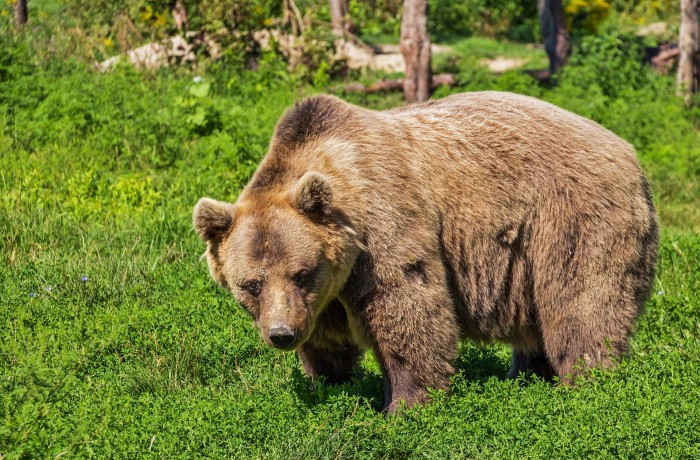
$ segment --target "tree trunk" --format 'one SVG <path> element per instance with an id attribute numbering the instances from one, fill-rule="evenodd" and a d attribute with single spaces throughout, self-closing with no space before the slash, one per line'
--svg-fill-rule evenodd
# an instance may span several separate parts
<path id="1" fill-rule="evenodd" d="M 283 0 L 283 25 L 291 27 L 291 33 L 293 37 L 298 37 L 304 33 L 303 20 L 300 12 L 294 0 Z"/>
<path id="2" fill-rule="evenodd" d="M 681 22 L 679 34 L 679 39 L 680 57 L 677 75 L 677 93 L 688 101 L 692 95 L 697 94 L 700 84 L 700 0 L 681 0 Z"/>
<path id="3" fill-rule="evenodd" d="M 28 19 L 27 7 L 26 0 L 16 0 L 14 5 L 14 9 L 15 23 L 18 29 L 22 28 L 26 23 Z"/>
<path id="4" fill-rule="evenodd" d="M 171 11 L 176 27 L 181 33 L 187 30 L 188 26 L 187 11 L 183 1 L 181 0 L 177 0 L 171 4 Z"/>
<path id="5" fill-rule="evenodd" d="M 346 23 L 348 11 L 348 0 L 330 0 L 330 4 L 331 20 L 333 31 L 336 35 L 343 35 L 347 29 L 347 25 Z"/>
<path id="6" fill-rule="evenodd" d="M 571 52 L 571 41 L 566 26 L 561 0 L 538 0 L 537 6 L 540 17 L 541 30 L 545 47 L 550 63 L 550 76 L 558 70 L 565 64 Z"/>
<path id="7" fill-rule="evenodd" d="M 431 45 L 427 27 L 427 0 L 403 0 L 403 16 L 401 30 L 401 51 L 405 59 L 406 67 L 404 82 L 404 95 L 406 103 L 426 101 L 430 96 L 431 74 Z"/>

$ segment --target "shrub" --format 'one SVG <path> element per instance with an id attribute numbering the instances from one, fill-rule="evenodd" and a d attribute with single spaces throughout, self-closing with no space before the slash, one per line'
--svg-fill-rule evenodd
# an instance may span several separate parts
<path id="1" fill-rule="evenodd" d="M 582 33 L 593 34 L 597 33 L 601 23 L 608 18 L 611 6 L 609 2 L 605 0 L 566 0 L 564 3 L 564 9 L 567 23 L 567 27 L 575 33 Z"/>
<path id="2" fill-rule="evenodd" d="M 643 87 L 652 89 L 657 80 L 643 64 L 642 59 L 644 51 L 643 44 L 639 38 L 614 32 L 605 35 L 585 37 L 580 45 L 576 47 L 568 65 L 564 67 L 562 79 L 572 86 L 595 92 L 599 92 L 607 96 L 614 96 L 619 95 L 626 91 L 639 89 Z"/>
<path id="3" fill-rule="evenodd" d="M 430 31 L 439 37 L 480 35 L 490 37 L 511 37 L 531 40 L 534 36 L 531 31 L 524 30 L 522 26 L 531 27 L 535 24 L 531 19 L 537 17 L 536 8 L 536 2 L 525 2 L 518 0 L 469 0 L 461 2 L 455 2 L 448 0 L 431 0 L 429 6 L 430 10 L 428 18 Z"/>

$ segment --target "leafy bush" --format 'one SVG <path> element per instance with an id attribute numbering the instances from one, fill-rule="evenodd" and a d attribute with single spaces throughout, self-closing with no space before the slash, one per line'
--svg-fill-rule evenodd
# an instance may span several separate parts
<path id="1" fill-rule="evenodd" d="M 389 35 L 398 37 L 400 33 L 401 23 L 401 18 L 402 0 L 373 0 L 369 1 L 355 0 L 349 0 L 349 15 L 353 23 L 363 35 L 375 36 L 382 35 Z"/>
<path id="2" fill-rule="evenodd" d="M 588 91 L 599 92 L 607 96 L 621 95 L 624 91 L 637 90 L 643 88 L 654 90 L 654 85 L 659 79 L 654 77 L 647 67 L 643 63 L 644 46 L 639 38 L 614 32 L 609 34 L 584 38 L 571 57 L 568 65 L 563 70 L 564 74 L 563 79 L 573 87 L 584 88 Z"/>
<path id="3" fill-rule="evenodd" d="M 174 2 L 162 0 L 120 0 L 116 1 L 64 0 L 66 14 L 80 27 L 88 32 L 111 38 L 119 42 L 124 50 L 134 46 L 134 40 L 153 39 L 161 38 L 165 33 L 175 32 L 171 9 Z M 223 28 L 231 33 L 235 33 L 237 38 L 244 37 L 251 32 L 266 27 L 271 19 L 281 17 L 281 2 L 269 0 L 214 0 L 185 2 L 190 30 L 206 30 L 210 32 L 217 32 Z"/>
<path id="4" fill-rule="evenodd" d="M 606 0 L 566 0 L 563 5 L 568 29 L 577 32 L 584 32 L 589 34 L 593 34 L 597 33 L 601 23 L 608 18 L 611 6 Z"/>
<path id="5" fill-rule="evenodd" d="M 460 2 L 455 2 L 447 0 L 431 0 L 429 4 L 429 29 L 438 39 L 442 37 L 479 35 L 490 37 L 508 37 L 531 41 L 534 36 L 532 30 L 526 30 L 534 26 L 537 17 L 536 8 L 536 2 L 525 2 L 518 0 L 471 0 Z"/>
<path id="6" fill-rule="evenodd" d="M 447 0 L 429 0 L 428 27 L 435 40 L 449 40 L 455 37 L 465 37 L 476 35 L 491 37 L 505 37 L 525 41 L 532 41 L 538 28 L 536 3 L 518 0 L 470 0 L 462 2 L 455 2 Z M 402 4 L 402 0 L 386 0 L 362 1 L 350 0 L 350 19 L 364 36 L 385 36 L 396 37 L 400 36 Z"/>
<path id="7" fill-rule="evenodd" d="M 670 1 L 646 0 L 617 0 L 610 3 L 611 9 L 620 17 L 616 18 L 623 24 L 632 24 L 637 26 L 658 21 L 668 21 L 673 28 L 673 21 L 668 20 L 678 15 L 679 11 L 680 2 Z"/>

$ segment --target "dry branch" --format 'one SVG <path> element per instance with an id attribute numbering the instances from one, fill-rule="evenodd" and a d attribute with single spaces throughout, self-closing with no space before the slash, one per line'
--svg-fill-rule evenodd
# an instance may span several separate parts
<path id="1" fill-rule="evenodd" d="M 660 73 L 664 74 L 672 67 L 677 63 L 680 53 L 680 49 L 676 48 L 661 50 L 656 56 L 652 57 L 650 61 L 651 65 L 654 69 Z"/>

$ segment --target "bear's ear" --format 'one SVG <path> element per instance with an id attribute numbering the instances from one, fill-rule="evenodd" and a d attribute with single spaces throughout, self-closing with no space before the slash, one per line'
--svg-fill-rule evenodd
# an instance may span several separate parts
<path id="1" fill-rule="evenodd" d="M 235 212 L 235 208 L 232 204 L 219 201 L 208 198 L 201 198 L 195 206 L 193 216 L 193 224 L 203 241 L 208 241 L 221 236 L 229 229 L 233 222 Z"/>
<path id="2" fill-rule="evenodd" d="M 291 199 L 294 207 L 304 214 L 323 216 L 330 214 L 332 199 L 332 188 L 327 178 L 318 172 L 310 171 L 300 178 L 291 190 Z"/>

